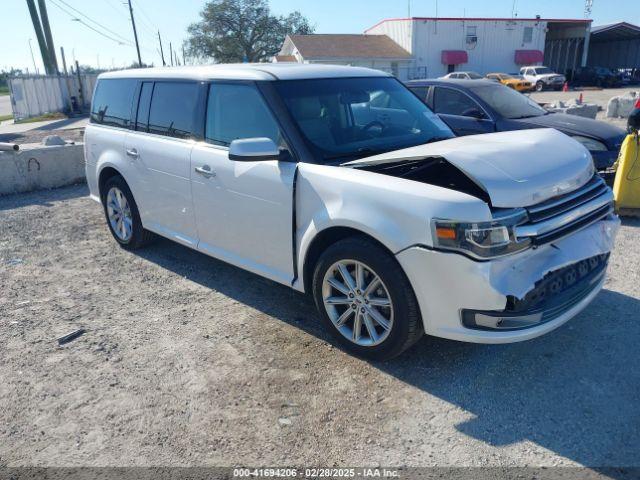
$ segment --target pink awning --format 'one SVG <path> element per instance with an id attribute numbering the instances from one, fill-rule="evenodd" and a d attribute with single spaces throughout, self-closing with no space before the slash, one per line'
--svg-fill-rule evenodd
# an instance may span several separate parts
<path id="1" fill-rule="evenodd" d="M 527 65 L 531 64 L 542 63 L 544 58 L 543 52 L 539 50 L 515 50 L 515 63 L 519 65 Z"/>
<path id="2" fill-rule="evenodd" d="M 443 64 L 450 65 L 456 65 L 466 63 L 468 62 L 468 56 L 466 51 L 462 50 L 443 50 L 441 54 L 441 60 Z"/>

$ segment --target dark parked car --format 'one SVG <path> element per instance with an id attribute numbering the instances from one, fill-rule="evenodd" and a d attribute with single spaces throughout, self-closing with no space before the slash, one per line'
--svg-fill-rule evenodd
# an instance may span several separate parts
<path id="1" fill-rule="evenodd" d="M 548 112 L 528 97 L 505 86 L 489 80 L 415 80 L 407 82 L 407 86 L 427 104 L 458 136 L 533 128 L 554 128 L 572 137 L 583 144 L 592 154 L 596 168 L 600 170 L 609 168 L 615 161 L 626 132 L 620 128 L 607 123 L 573 115 Z"/>
<path id="2" fill-rule="evenodd" d="M 615 73 L 611 69 L 600 67 L 590 67 L 579 67 L 572 73 L 570 81 L 572 85 L 579 86 L 592 86 L 605 87 L 607 88 L 620 86 L 622 82 L 621 76 Z"/>

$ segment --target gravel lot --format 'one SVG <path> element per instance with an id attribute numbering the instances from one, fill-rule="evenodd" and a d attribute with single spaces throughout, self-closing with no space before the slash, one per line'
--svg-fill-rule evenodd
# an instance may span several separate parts
<path id="1" fill-rule="evenodd" d="M 85 185 L 60 189 L 0 198 L 0 466 L 247 465 L 353 465 L 640 466 L 640 350 L 637 343 L 640 336 L 640 220 L 626 221 L 619 235 L 606 288 L 586 311 L 557 331 L 529 342 L 502 346 L 483 346 L 426 338 L 401 357 L 387 363 L 366 363 L 331 346 L 320 328 L 309 298 L 163 239 L 136 255 L 118 248 L 108 232 L 99 206 L 88 198 Z M 84 335 L 60 348 L 55 339 L 79 328 L 87 329 Z"/>

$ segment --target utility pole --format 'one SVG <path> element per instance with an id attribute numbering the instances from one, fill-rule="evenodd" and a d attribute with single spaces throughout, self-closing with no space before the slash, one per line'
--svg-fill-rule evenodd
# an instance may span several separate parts
<path id="1" fill-rule="evenodd" d="M 160 48 L 160 50 L 162 61 L 163 66 L 166 66 L 166 64 L 164 56 L 162 43 L 159 29 L 158 31 L 158 37 Z"/>
<path id="2" fill-rule="evenodd" d="M 34 0 L 26 0 L 34 28 L 35 33 L 37 38 L 46 75 L 52 73 L 52 69 L 49 57 L 49 52 L 44 36 L 38 13 L 36 9 Z"/>
<path id="3" fill-rule="evenodd" d="M 53 72 L 51 73 L 59 74 L 59 72 L 56 55 L 51 32 L 48 16 L 45 0 L 38 0 L 38 3 L 43 30 L 46 41 L 50 59 L 51 65 Z"/>
<path id="4" fill-rule="evenodd" d="M 63 66 L 63 70 L 65 75 L 68 75 L 68 73 L 65 55 L 64 50 L 65 49 L 61 46 L 60 48 L 61 58 Z"/>
<path id="5" fill-rule="evenodd" d="M 172 47 L 172 43 L 170 41 L 169 45 L 170 49 L 170 58 L 171 66 L 174 66 L 174 60 Z"/>
<path id="6" fill-rule="evenodd" d="M 182 46 L 182 60 L 183 65 L 186 65 L 186 60 L 184 44 Z"/>
<path id="7" fill-rule="evenodd" d="M 33 53 L 32 44 L 31 45 L 32 40 L 33 39 L 29 38 L 29 46 L 33 64 L 35 74 L 38 74 L 38 70 L 36 65 L 35 58 Z"/>
<path id="8" fill-rule="evenodd" d="M 142 63 L 139 45 L 138 39 L 135 22 L 133 12 L 131 1 L 132 0 L 128 0 L 128 5 L 129 7 L 131 20 L 133 29 L 134 37 L 136 45 L 139 67 L 142 67 Z"/>

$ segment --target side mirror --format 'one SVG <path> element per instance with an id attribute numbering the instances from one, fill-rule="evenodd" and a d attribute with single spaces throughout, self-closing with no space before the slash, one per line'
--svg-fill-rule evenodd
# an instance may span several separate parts
<path id="1" fill-rule="evenodd" d="M 480 120 L 481 119 L 485 119 L 486 117 L 484 113 L 480 110 L 476 108 L 472 108 L 465 110 L 462 114 L 463 116 L 470 117 Z"/>
<path id="2" fill-rule="evenodd" d="M 231 142 L 229 149 L 229 159 L 236 161 L 259 161 L 280 160 L 280 150 L 273 140 L 266 138 L 247 138 L 245 139 L 238 139 Z"/>
<path id="3" fill-rule="evenodd" d="M 635 108 L 631 113 L 628 118 L 627 127 L 628 127 L 628 131 L 632 133 L 636 133 L 640 131 L 640 108 Z"/>

